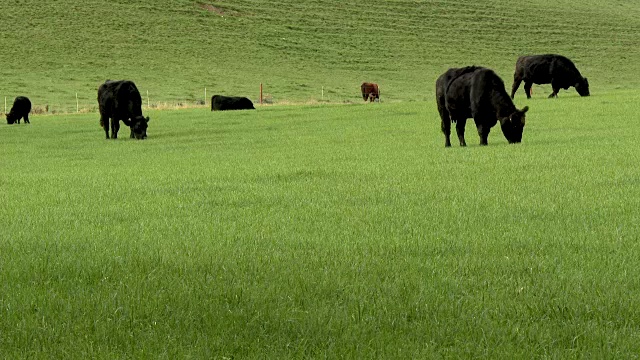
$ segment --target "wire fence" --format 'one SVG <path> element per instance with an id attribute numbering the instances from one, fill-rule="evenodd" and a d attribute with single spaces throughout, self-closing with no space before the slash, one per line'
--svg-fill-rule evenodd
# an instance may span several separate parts
<path id="1" fill-rule="evenodd" d="M 54 100 L 28 96 L 32 103 L 32 114 L 61 114 L 84 113 L 99 113 L 99 108 L 97 98 L 97 92 L 78 92 L 65 99 L 58 97 Z M 352 96 L 329 90 L 323 86 L 319 87 L 317 95 L 304 99 L 298 99 L 279 98 L 268 92 L 263 92 L 262 83 L 258 93 L 248 97 L 255 105 L 271 105 L 275 104 L 282 105 L 335 103 L 360 103 L 362 98 L 358 92 L 353 92 Z M 140 89 L 143 110 L 158 110 L 206 107 L 210 107 L 211 95 L 221 94 L 203 87 L 201 98 L 173 98 L 160 94 L 156 94 L 144 89 Z M 15 96 L 5 95 L 0 98 L 4 100 L 4 107 L 0 109 L 1 114 L 5 114 L 11 109 Z"/>
<path id="2" fill-rule="evenodd" d="M 58 99 L 54 101 L 48 101 L 35 97 L 30 98 L 32 105 L 31 113 L 36 114 L 59 114 L 82 113 L 97 113 L 99 109 L 97 98 L 91 101 L 86 97 L 76 97 L 66 101 Z M 142 94 L 142 106 L 143 110 L 150 109 L 173 109 L 199 107 L 205 107 L 210 103 L 210 99 L 177 99 L 160 98 L 163 100 L 155 100 Z M 4 106 L 0 109 L 0 113 L 5 114 L 10 111 L 16 96 L 3 96 Z"/>

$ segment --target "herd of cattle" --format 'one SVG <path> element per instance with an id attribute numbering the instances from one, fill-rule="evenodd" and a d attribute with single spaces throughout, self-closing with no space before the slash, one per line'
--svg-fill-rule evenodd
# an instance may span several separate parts
<path id="1" fill-rule="evenodd" d="M 445 147 L 450 147 L 451 122 L 456 123 L 456 132 L 461 146 L 466 146 L 464 135 L 467 118 L 473 118 L 480 138 L 480 145 L 487 145 L 487 138 L 491 128 L 499 121 L 503 134 L 509 143 L 521 143 L 525 122 L 525 113 L 529 110 L 528 105 L 518 111 L 512 100 L 522 80 L 527 98 L 531 97 L 531 84 L 551 84 L 553 91 L 548 97 L 557 97 L 559 89 L 567 89 L 573 86 L 581 96 L 589 96 L 589 81 L 581 75 L 572 61 L 562 55 L 547 54 L 545 55 L 524 56 L 517 58 L 511 97 L 507 93 L 503 81 L 496 73 L 489 69 L 475 66 L 449 69 L 436 80 L 437 107 L 441 118 L 441 128 L 445 138 Z"/>
<path id="2" fill-rule="evenodd" d="M 492 70 L 484 67 L 472 66 L 449 69 L 436 80 L 436 94 L 437 106 L 441 119 L 441 129 L 445 136 L 445 146 L 450 147 L 451 122 L 456 124 L 456 132 L 461 146 L 466 146 L 464 135 L 467 118 L 473 118 L 480 138 L 480 145 L 487 145 L 487 139 L 491 128 L 499 122 L 503 133 L 509 143 L 521 143 L 525 122 L 525 113 L 529 110 L 528 105 L 518 111 L 512 101 L 519 86 L 524 80 L 524 88 L 527 98 L 531 97 L 532 84 L 551 84 L 553 91 L 548 97 L 557 97 L 559 90 L 574 87 L 580 96 L 589 96 L 589 83 L 580 73 L 572 61 L 562 55 L 549 54 L 545 55 L 523 56 L 517 59 L 513 83 L 510 97 L 507 92 L 503 80 Z M 131 128 L 130 138 L 145 139 L 150 118 L 142 116 L 142 101 L 139 90 L 133 82 L 128 80 L 114 81 L 108 80 L 98 88 L 98 100 L 100 116 L 100 126 L 104 129 L 106 138 L 116 139 L 120 126 L 120 121 Z M 247 97 L 231 97 L 215 94 L 211 99 L 211 111 L 256 109 Z M 31 102 L 27 97 L 19 96 L 15 100 L 11 109 L 6 115 L 7 124 L 19 123 L 22 118 L 25 124 L 30 123 L 28 115 L 31 110 Z M 378 84 L 365 82 L 361 86 L 363 101 L 380 101 L 380 93 Z"/>

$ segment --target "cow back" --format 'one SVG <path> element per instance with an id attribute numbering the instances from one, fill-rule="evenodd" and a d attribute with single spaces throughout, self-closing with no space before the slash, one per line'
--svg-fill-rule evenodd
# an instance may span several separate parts
<path id="1" fill-rule="evenodd" d="M 115 117 L 121 119 L 133 118 L 142 115 L 142 99 L 137 87 L 132 81 L 126 80 L 114 81 L 108 80 L 100 86 L 98 90 L 98 99 L 101 116 Z"/>
<path id="2" fill-rule="evenodd" d="M 445 101 L 446 107 L 453 117 L 465 117 L 463 118 L 476 117 L 490 119 L 489 126 L 493 126 L 497 120 L 495 115 L 499 113 L 511 113 L 515 111 L 515 107 L 509 95 L 507 94 L 503 80 L 491 69 L 483 68 L 477 68 L 475 69 L 468 69 L 452 79 L 447 88 L 445 96 Z"/>
<path id="3" fill-rule="evenodd" d="M 237 110 L 245 110 L 256 109 L 251 101 L 251 100 L 245 97 L 228 96 L 220 95 L 214 95 L 211 99 L 211 111 Z"/>
<path id="4" fill-rule="evenodd" d="M 543 55 L 537 55 L 525 56 L 518 59 L 517 65 L 522 61 L 523 74 L 523 78 L 538 84 L 542 84 L 551 83 L 552 80 L 562 86 L 572 86 L 582 79 L 582 75 L 571 60 L 564 56 L 556 54 L 545 54 Z"/>
<path id="5" fill-rule="evenodd" d="M 142 115 L 142 100 L 138 89 L 134 83 L 130 81 L 123 81 L 115 87 L 114 107 L 118 113 L 129 116 L 131 118 Z"/>
<path id="6" fill-rule="evenodd" d="M 363 82 L 361 85 L 361 92 L 362 96 L 365 101 L 369 100 L 379 99 L 380 91 L 379 93 L 379 88 L 378 84 L 374 83 L 367 82 Z"/>
<path id="7" fill-rule="evenodd" d="M 443 97 L 447 90 L 453 81 L 457 79 L 457 78 L 466 74 L 472 73 L 477 70 L 482 69 L 484 67 L 474 66 L 469 66 L 461 68 L 451 68 L 444 73 L 437 79 L 436 84 L 436 94 L 440 94 Z"/>
<path id="8" fill-rule="evenodd" d="M 10 111 L 15 113 L 18 114 L 28 114 L 31 110 L 32 106 L 31 102 L 27 97 L 23 96 L 19 96 L 15 98 L 14 102 Z"/>
<path id="9" fill-rule="evenodd" d="M 451 68 L 441 75 L 436 82 L 436 96 L 439 110 L 442 112 L 449 102 L 452 108 L 468 107 L 469 101 L 469 93 L 468 89 L 469 81 L 469 76 L 476 71 L 485 68 L 477 66 L 469 66 L 461 68 Z M 452 89 L 450 88 L 455 83 Z"/>

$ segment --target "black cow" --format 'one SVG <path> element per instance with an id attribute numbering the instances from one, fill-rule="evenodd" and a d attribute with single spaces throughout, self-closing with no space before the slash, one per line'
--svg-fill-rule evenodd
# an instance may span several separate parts
<path id="1" fill-rule="evenodd" d="M 131 81 L 126 80 L 114 81 L 108 80 L 98 88 L 98 99 L 100 115 L 100 124 L 105 131 L 106 139 L 109 139 L 109 121 L 111 118 L 111 138 L 116 140 L 120 125 L 120 120 L 131 129 L 130 138 L 145 139 L 147 136 L 146 131 L 150 120 L 149 117 L 143 117 L 141 108 L 142 102 L 140 94 L 135 84 Z"/>
<path id="2" fill-rule="evenodd" d="M 527 98 L 531 98 L 531 88 L 532 84 L 546 84 L 551 83 L 553 91 L 548 98 L 557 97 L 558 92 L 561 88 L 566 90 L 573 85 L 580 96 L 590 96 L 588 78 L 584 78 L 570 59 L 560 55 L 550 54 L 545 55 L 522 56 L 517 59 L 514 75 L 514 80 L 511 93 L 512 100 L 521 82 L 525 81 L 524 88 Z"/>
<path id="3" fill-rule="evenodd" d="M 466 146 L 464 135 L 466 122 L 469 117 L 474 119 L 480 139 L 480 145 L 487 145 L 487 139 L 491 128 L 499 121 L 501 125 L 502 132 L 509 143 L 521 143 L 523 130 L 525 123 L 525 114 L 528 110 L 528 106 L 518 111 L 507 93 L 503 82 L 499 76 L 490 69 L 474 66 L 469 67 L 450 69 L 439 77 L 436 82 L 436 92 L 437 104 L 441 119 L 441 129 L 445 136 L 445 147 L 451 146 L 450 140 L 451 122 L 456 122 L 456 130 L 461 146 Z"/>
<path id="4" fill-rule="evenodd" d="M 24 124 L 30 124 L 28 115 L 31 110 L 32 106 L 30 101 L 27 97 L 21 96 L 15 97 L 15 99 L 11 109 L 6 115 L 6 119 L 8 124 L 20 123 L 20 119 L 24 118 Z"/>
<path id="5" fill-rule="evenodd" d="M 220 95 L 214 95 L 211 99 L 211 111 L 236 110 L 244 110 L 255 109 L 253 103 L 248 98 L 244 97 L 231 97 Z"/>

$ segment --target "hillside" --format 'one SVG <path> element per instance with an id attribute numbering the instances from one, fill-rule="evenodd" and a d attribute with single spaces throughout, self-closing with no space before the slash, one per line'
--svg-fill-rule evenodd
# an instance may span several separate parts
<path id="1" fill-rule="evenodd" d="M 471 64 L 485 65 L 496 69 L 510 86 L 516 56 L 535 53 L 561 53 L 573 59 L 591 84 L 593 95 L 617 88 L 639 88 L 640 55 L 640 6 L 630 1 L 588 1 L 550 0 L 523 3 L 504 0 L 474 1 L 399 0 L 366 3 L 350 0 L 321 0 L 310 2 L 279 0 L 268 2 L 253 0 L 223 1 L 158 0 L 153 2 L 47 0 L 0 3 L 3 50 L 0 54 L 0 96 L 11 99 L 18 95 L 28 95 L 37 107 L 48 105 L 50 111 L 75 111 L 77 92 L 79 107 L 95 111 L 97 86 L 106 79 L 130 78 L 137 83 L 145 98 L 148 90 L 151 103 L 194 103 L 214 93 L 245 95 L 256 100 L 260 83 L 264 83 L 264 93 L 274 102 L 310 102 L 323 100 L 334 102 L 359 102 L 358 85 L 365 80 L 379 82 L 384 101 L 416 101 L 432 99 L 434 79 L 448 67 Z"/>

